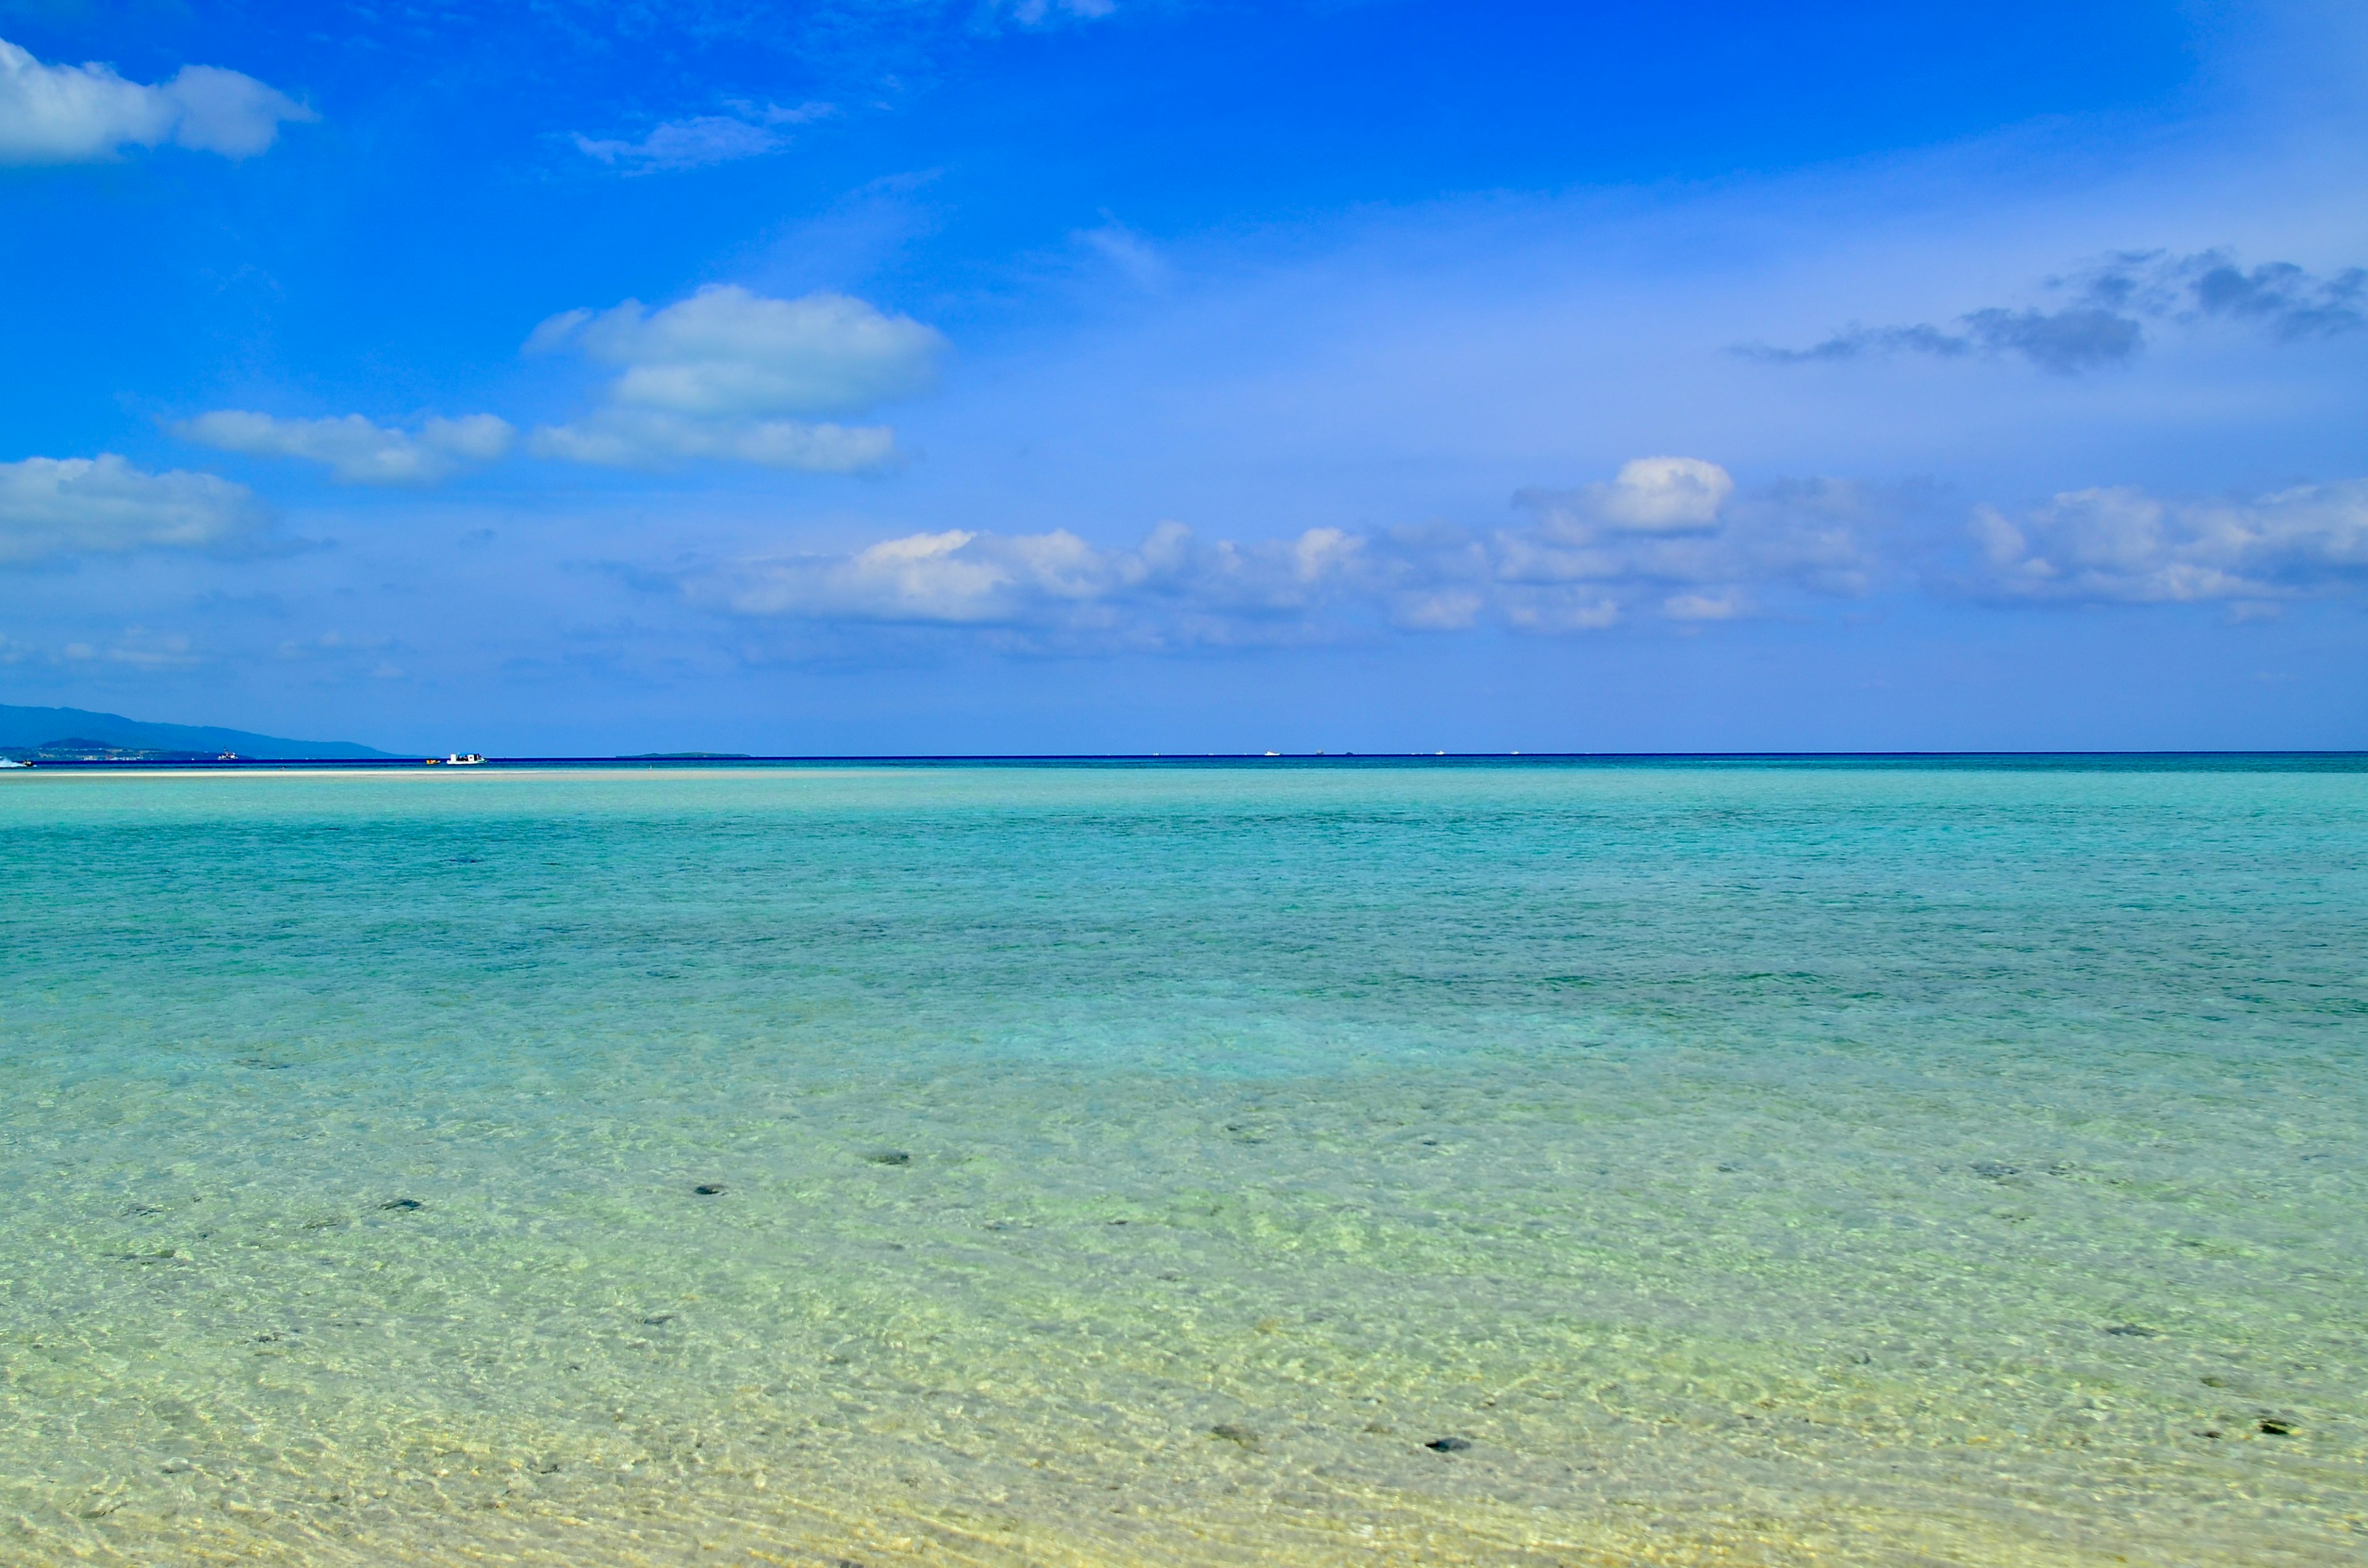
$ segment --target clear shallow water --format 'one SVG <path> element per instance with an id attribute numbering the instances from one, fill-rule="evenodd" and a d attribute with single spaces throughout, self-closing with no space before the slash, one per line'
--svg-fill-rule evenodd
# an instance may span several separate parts
<path id="1" fill-rule="evenodd" d="M 22 777 L 0 781 L 0 1561 L 151 1563 L 2311 1563 L 2368 1560 L 2368 771 L 2255 768 L 1497 767 Z"/>

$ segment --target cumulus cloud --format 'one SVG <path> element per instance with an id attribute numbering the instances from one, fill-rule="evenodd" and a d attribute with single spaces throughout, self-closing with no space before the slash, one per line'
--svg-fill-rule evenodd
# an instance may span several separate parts
<path id="1" fill-rule="evenodd" d="M 2072 298 L 2055 309 L 1987 307 L 1957 317 L 1954 331 L 1928 324 L 1873 327 L 1854 325 L 1803 349 L 1742 345 L 1737 353 L 1775 363 L 1849 360 L 1907 351 L 1943 358 L 2016 354 L 2052 372 L 2068 374 L 2131 361 L 2146 343 L 2146 321 L 2191 324 L 2215 319 L 2252 327 L 2278 343 L 2331 336 L 2368 326 L 2368 269 L 2351 267 L 2324 278 L 2286 261 L 2242 268 L 2226 250 L 2180 256 L 2158 251 L 2116 253 L 2073 274 L 2047 280 L 2046 289 Z"/>
<path id="2" fill-rule="evenodd" d="M 218 550 L 236 547 L 259 534 L 268 519 L 250 490 L 211 474 L 184 471 L 147 473 L 116 454 L 104 454 L 95 459 L 29 459 L 0 464 L 0 563 L 28 564 L 80 554 L 121 553 L 151 549 Z"/>
<path id="3" fill-rule="evenodd" d="M 1525 491 L 1517 499 L 1517 504 L 1547 509 L 1558 527 L 1570 530 L 1656 533 L 1701 530 L 1713 527 L 1735 487 L 1731 475 L 1720 466 L 1699 459 L 1658 457 L 1634 460 L 1623 465 L 1613 481 L 1567 492 Z"/>
<path id="4" fill-rule="evenodd" d="M 313 111 L 265 84 L 234 71 L 202 65 L 186 65 L 167 83 L 150 86 L 126 80 L 108 64 L 45 65 L 19 46 L 0 40 L 0 164 L 70 164 L 111 160 L 127 145 L 152 147 L 169 142 L 240 160 L 262 153 L 275 142 L 281 122 L 313 120 Z"/>
<path id="5" fill-rule="evenodd" d="M 1302 616 L 1353 580 L 1362 542 L 1335 528 L 1308 529 L 1295 539 L 1247 546 L 1201 540 L 1181 524 L 1167 521 L 1134 548 L 1101 549 L 1065 530 L 1018 536 L 958 529 L 905 536 L 844 554 L 799 556 L 740 563 L 699 587 L 741 613 L 824 619 L 1002 628 L 1058 634 L 1083 634 L 1138 645 L 1236 642 L 1293 637 L 1304 630 Z"/>
<path id="6" fill-rule="evenodd" d="M 1249 543 L 1207 538 L 1167 521 L 1133 546 L 1101 546 L 1064 528 L 1026 534 L 958 528 L 913 533 L 849 550 L 711 562 L 672 579 L 695 600 L 745 617 L 958 631 L 1007 650 L 1058 653 L 1306 642 L 1396 631 L 1443 633 L 1486 627 L 1558 636 L 1653 622 L 1685 631 L 1913 585 L 1918 547 L 1900 525 L 1920 507 L 1915 494 L 1824 477 L 1743 488 L 1720 466 L 1697 458 L 1655 457 L 1630 461 L 1609 482 L 1517 494 L 1518 525 L 1484 528 L 1442 523 L 1356 532 L 1328 527 Z M 2170 502 L 2128 488 L 2071 491 L 2013 517 L 1985 506 L 1972 517 L 1983 595 L 2005 601 L 2226 602 L 2242 614 L 2293 598 L 2368 586 L 2368 479 L 2235 500 Z"/>
<path id="7" fill-rule="evenodd" d="M 1867 592 L 1879 570 L 1875 539 L 1887 517 L 1883 496 L 1839 479 L 1788 482 L 1740 498 L 1725 469 L 1697 459 L 1655 458 L 1630 461 L 1612 483 L 1572 491 L 1524 490 L 1515 503 L 1536 518 L 1531 528 L 1496 532 L 1487 556 L 1506 619 L 1516 626 L 1543 631 L 1588 630 L 1645 612 L 1685 622 L 1728 619 L 1748 612 L 1770 591 L 1794 590 L 1849 597 Z"/>
<path id="8" fill-rule="evenodd" d="M 2164 500 L 2131 487 L 2100 487 L 2065 493 L 2014 517 L 1987 506 L 1975 512 L 1972 532 L 1983 553 L 1987 585 L 2004 596 L 2027 599 L 2146 602 L 2248 601 L 2267 603 L 2368 582 L 2368 480 L 2294 488 L 2247 500 Z"/>
<path id="9" fill-rule="evenodd" d="M 223 410 L 205 414 L 170 427 L 178 437 L 218 449 L 258 456 L 298 458 L 327 464 L 339 481 L 350 483 L 393 485 L 433 483 L 468 465 L 495 461 L 507 453 L 516 437 L 514 427 L 495 415 L 480 414 L 457 419 L 429 417 L 416 434 L 377 425 L 359 415 L 316 419 L 283 419 L 247 411 Z"/>
<path id="10" fill-rule="evenodd" d="M 577 133 L 572 138 L 582 153 L 632 175 L 694 168 L 777 152 L 791 144 L 784 128 L 808 123 L 837 112 L 831 104 L 812 102 L 791 108 L 734 104 L 732 115 L 701 115 L 659 123 L 639 140 L 595 139 Z"/>
<path id="11" fill-rule="evenodd" d="M 632 300 L 604 312 L 570 312 L 544 324 L 530 341 L 540 350 L 573 345 L 595 359 L 624 368 L 610 394 L 619 403 L 700 416 L 768 413 L 853 413 L 886 399 L 914 394 L 931 385 L 944 339 L 910 317 L 887 315 L 860 300 L 824 291 L 788 301 L 759 296 L 735 285 L 712 286 L 655 313 Z"/>
<path id="12" fill-rule="evenodd" d="M 1382 628 L 1448 632 L 1486 623 L 1545 633 L 1591 631 L 1639 618 L 1698 623 L 1754 613 L 1771 593 L 1863 593 L 1877 572 L 1871 542 L 1884 507 L 1865 492 L 1832 480 L 1793 483 L 1740 496 L 1725 470 L 1699 459 L 1649 458 L 1628 463 L 1612 481 L 1568 491 L 1524 491 L 1515 504 L 1533 519 L 1523 527 L 1481 530 L 1442 524 L 1360 534 L 1328 528 L 1252 543 L 1204 540 L 1178 523 L 1163 523 L 1134 547 L 1103 548 L 1065 530 L 1023 535 L 958 529 L 906 535 L 848 552 L 739 561 L 694 573 L 684 585 L 695 597 L 745 615 L 990 630 L 1006 644 L 1049 648 L 1201 646 L 1305 641 Z"/>
<path id="13" fill-rule="evenodd" d="M 573 349 L 620 371 L 606 389 L 606 407 L 576 424 L 539 429 L 529 446 L 540 456 L 627 466 L 656 466 L 685 460 L 720 458 L 814 472 L 846 472 L 882 465 L 894 457 L 893 432 L 885 427 L 810 424 L 800 416 L 859 414 L 881 403 L 916 394 L 932 386 L 947 343 L 939 333 L 906 316 L 888 314 L 860 300 L 826 291 L 782 301 L 724 284 L 654 312 L 633 300 L 605 312 L 574 311 L 546 320 L 528 341 L 529 353 Z"/>

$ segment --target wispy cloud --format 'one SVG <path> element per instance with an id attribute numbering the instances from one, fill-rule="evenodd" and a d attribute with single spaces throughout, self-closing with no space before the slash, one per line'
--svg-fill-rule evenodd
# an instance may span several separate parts
<path id="1" fill-rule="evenodd" d="M 1741 353 L 1777 363 L 1846 360 L 1884 353 L 1916 352 L 1943 358 L 2018 353 L 2045 369 L 2066 374 L 2128 361 L 2142 348 L 2146 337 L 2140 322 L 2104 309 L 2078 307 L 2055 312 L 1988 308 L 1959 318 L 1960 331 L 1952 332 L 1929 324 L 1870 328 L 1855 325 L 1803 350 L 1748 346 Z"/>
<path id="2" fill-rule="evenodd" d="M 427 418 L 417 433 L 379 426 L 359 415 L 313 419 L 284 419 L 247 411 L 220 410 L 169 426 L 176 437 L 202 445 L 249 455 L 303 459 L 326 464 L 341 483 L 378 485 L 420 484 L 440 480 L 466 466 L 497 460 L 508 451 L 517 433 L 508 423 L 492 415 Z"/>
<path id="3" fill-rule="evenodd" d="M 1156 290 L 1168 281 L 1171 270 L 1167 260 L 1151 242 L 1106 212 L 1101 225 L 1076 232 L 1072 238 L 1138 287 Z"/>
<path id="4" fill-rule="evenodd" d="M 894 431 L 884 426 L 856 426 L 784 419 L 703 417 L 643 408 L 610 407 L 571 424 L 537 429 L 529 448 L 539 457 L 610 467 L 650 468 L 693 460 L 723 460 L 817 473 L 857 473 L 879 469 L 895 460 Z"/>
<path id="5" fill-rule="evenodd" d="M 119 455 L 103 454 L 94 459 L 32 458 L 0 465 L 0 564 L 29 564 L 85 554 L 119 554 L 151 549 L 209 551 L 230 549 L 256 540 L 268 521 L 267 513 L 247 488 L 211 474 L 185 471 L 153 473 L 142 471 Z"/>
<path id="6" fill-rule="evenodd" d="M 155 631 L 142 626 L 130 626 L 104 647 L 80 642 L 67 643 L 59 653 L 69 664 L 102 663 L 143 671 L 163 671 L 187 669 L 208 662 L 195 648 L 192 639 L 185 633 Z"/>
<path id="7" fill-rule="evenodd" d="M 238 160 L 262 153 L 275 143 L 281 122 L 314 120 L 314 111 L 279 91 L 238 72 L 205 65 L 186 65 L 168 82 L 153 86 L 129 81 L 106 63 L 45 65 L 22 48 L 0 40 L 0 164 L 73 164 L 109 160 L 126 146 L 154 147 L 167 142 Z"/>
<path id="8" fill-rule="evenodd" d="M 2281 343 L 2335 335 L 2368 325 L 2368 271 L 2355 267 L 2324 278 L 2293 263 L 2276 262 L 2243 268 L 2223 249 L 2180 256 L 2158 251 L 2119 253 L 2069 276 L 2050 279 L 2045 287 L 2074 301 L 2056 309 L 1987 307 L 1959 315 L 1951 329 L 1929 324 L 1850 327 L 1803 349 L 1745 344 L 1736 352 L 1775 363 L 1849 360 L 1905 351 L 1944 358 L 2015 354 L 2052 372 L 2068 374 L 2129 362 L 2146 343 L 2146 321 L 2189 324 L 2215 319 L 2248 325 Z"/>
<path id="9" fill-rule="evenodd" d="M 584 154 L 633 175 L 700 167 L 777 152 L 791 144 L 786 128 L 809 123 L 837 112 L 828 103 L 810 102 L 792 108 L 771 105 L 734 104 L 731 115 L 700 115 L 659 123 L 638 140 L 573 135 L 575 144 Z"/>
<path id="10" fill-rule="evenodd" d="M 1070 21 L 1088 21 L 1110 17 L 1117 9 L 1116 0 L 986 0 L 985 14 L 992 18 L 1005 17 L 1023 28 L 1041 28 Z"/>
<path id="11" fill-rule="evenodd" d="M 848 472 L 880 466 L 894 457 L 893 431 L 884 426 L 846 426 L 796 416 L 860 414 L 883 402 L 912 396 L 932 386 L 947 343 L 935 329 L 848 296 L 826 292 L 780 301 L 729 285 L 712 287 L 655 312 L 632 300 L 605 312 L 574 311 L 543 322 L 528 342 L 529 353 L 574 349 L 621 371 L 605 391 L 606 406 L 572 424 L 538 429 L 529 449 L 541 456 L 621 466 L 659 466 L 686 460 L 722 459 L 814 472 Z"/>

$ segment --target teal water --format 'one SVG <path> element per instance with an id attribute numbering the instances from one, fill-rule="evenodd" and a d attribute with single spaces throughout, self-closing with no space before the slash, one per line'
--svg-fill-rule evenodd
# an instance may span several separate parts
<path id="1" fill-rule="evenodd" d="M 0 1562 L 120 1563 L 2325 1563 L 2368 1561 L 2368 770 L 2268 764 L 777 769 L 0 776 Z"/>

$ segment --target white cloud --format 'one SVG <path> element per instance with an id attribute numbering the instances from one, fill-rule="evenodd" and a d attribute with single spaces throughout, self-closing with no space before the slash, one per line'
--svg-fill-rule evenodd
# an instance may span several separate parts
<path id="1" fill-rule="evenodd" d="M 184 471 L 147 473 L 116 454 L 104 454 L 95 459 L 29 459 L 0 465 L 0 562 L 24 564 L 85 553 L 120 553 L 147 549 L 218 549 L 234 546 L 258 534 L 267 517 L 248 489 L 211 474 Z"/>
<path id="2" fill-rule="evenodd" d="M 1677 457 L 1634 459 L 1622 465 L 1612 483 L 1594 484 L 1554 497 L 1552 511 L 1568 528 L 1656 533 L 1708 528 L 1716 525 L 1720 510 L 1736 488 L 1726 470 L 1702 460 Z"/>
<path id="3" fill-rule="evenodd" d="M 542 349 L 571 342 L 595 359 L 625 368 L 610 394 L 616 403 L 696 415 L 848 413 L 928 389 L 946 345 L 940 334 L 905 316 L 885 314 L 860 300 L 826 292 L 781 301 L 723 284 L 652 313 L 633 300 L 601 313 L 556 317 L 531 340 Z"/>
<path id="4" fill-rule="evenodd" d="M 242 160 L 273 145 L 280 122 L 314 120 L 314 112 L 268 85 L 234 71 L 202 65 L 186 65 L 167 83 L 154 86 L 130 82 L 107 64 L 44 65 L 21 48 L 0 40 L 0 164 L 69 164 L 108 160 L 126 145 L 152 147 L 167 142 Z"/>
<path id="5" fill-rule="evenodd" d="M 1247 546 L 1203 542 L 1180 524 L 1167 522 L 1133 549 L 1099 548 L 1065 530 L 1022 536 L 954 530 L 894 538 L 848 554 L 799 556 L 741 562 L 692 585 L 694 592 L 745 614 L 793 616 L 806 619 L 1002 628 L 1143 646 L 1258 641 L 1297 634 L 1306 612 L 1353 579 L 1362 542 L 1336 529 L 1310 529 L 1292 540 Z"/>
<path id="6" fill-rule="evenodd" d="M 600 162 L 636 174 L 688 169 L 774 153 L 789 145 L 790 138 L 781 128 L 824 119 L 836 112 L 830 104 L 811 102 L 796 107 L 734 105 L 735 115 L 701 115 L 659 123 L 639 141 L 589 138 L 578 132 L 573 139 L 580 152 Z"/>
<path id="7" fill-rule="evenodd" d="M 251 455 L 298 458 L 327 464 L 340 482 L 367 484 L 411 484 L 435 482 L 468 464 L 495 461 L 506 454 L 515 438 L 515 428 L 495 415 L 481 414 L 456 419 L 429 417 L 417 434 L 377 425 L 359 415 L 316 419 L 282 419 L 258 413 L 222 409 L 171 426 L 174 435 L 202 445 Z"/>
<path id="8" fill-rule="evenodd" d="M 2298 487 L 2247 500 L 2165 501 L 2131 487 L 2100 487 L 2065 493 L 2015 518 L 1986 506 L 1975 513 L 1972 530 L 1983 552 L 1991 587 L 2011 597 L 2037 599 L 2143 602 L 2267 601 L 2326 591 L 2368 579 L 2368 480 Z"/>
<path id="9" fill-rule="evenodd" d="M 608 407 L 577 424 L 537 430 L 530 446 L 539 455 L 621 465 L 659 465 L 678 460 L 720 458 L 825 472 L 879 466 L 894 457 L 893 433 L 885 428 L 806 424 L 792 416 L 860 413 L 882 402 L 919 393 L 933 385 L 946 342 L 933 328 L 845 295 L 824 292 L 781 301 L 730 285 L 712 287 L 654 313 L 633 300 L 604 312 L 573 311 L 545 321 L 528 340 L 529 353 L 572 347 L 622 372 L 606 389 Z"/>
<path id="10" fill-rule="evenodd" d="M 1880 499 L 1834 480 L 1782 484 L 1738 499 L 1726 471 L 1700 460 L 1664 458 L 1630 462 L 1611 483 L 1518 498 L 1538 519 L 1526 528 L 1479 531 L 1442 525 L 1363 534 L 1317 528 L 1290 539 L 1245 543 L 1203 540 L 1178 523 L 1164 523 L 1134 548 L 1104 549 L 1064 530 L 1013 536 L 963 528 L 904 536 L 850 552 L 743 561 L 700 574 L 685 585 L 695 597 L 746 615 L 993 629 L 1007 641 L 1044 647 L 1218 645 L 1311 640 L 1382 627 L 1448 632 L 1488 622 L 1538 633 L 1598 631 L 1640 615 L 1684 623 L 1749 615 L 1769 593 L 1859 594 L 1875 579 Z"/>
<path id="11" fill-rule="evenodd" d="M 1685 629 L 1795 609 L 1811 597 L 1847 598 L 1914 580 L 1901 519 L 1914 495 L 1825 478 L 1741 489 L 1720 466 L 1682 457 L 1629 462 L 1611 482 L 1516 496 L 1530 523 L 1488 530 L 1440 524 L 1358 533 L 1329 528 L 1253 543 L 1205 539 L 1170 521 L 1133 547 L 1102 547 L 1064 529 L 1015 535 L 964 528 L 913 533 L 849 551 L 722 562 L 678 579 L 694 599 L 753 618 L 964 630 L 1003 648 L 1058 653 L 1301 642 L 1396 630 L 1444 633 L 1488 626 L 1542 634 L 1574 634 L 1650 621 Z M 2132 489 L 2095 489 L 2066 494 L 2013 519 L 1986 507 L 1974 519 L 1990 590 L 2006 597 L 2160 602 L 2222 600 L 2246 614 L 2294 597 L 2368 583 L 2368 479 L 2229 502 L 2166 502 Z"/>
<path id="12" fill-rule="evenodd" d="M 1498 530 L 1489 542 L 1488 567 L 1511 624 L 1540 631 L 1589 630 L 1612 624 L 1651 603 L 1675 621 L 1728 619 L 1746 612 L 1761 590 L 1786 588 L 1835 597 L 1854 597 L 1871 588 L 1881 567 L 1875 537 L 1888 517 L 1888 498 L 1841 480 L 1787 482 L 1738 499 L 1731 475 L 1714 464 L 1684 458 L 1654 458 L 1626 463 L 1614 482 L 1571 491 L 1526 490 L 1515 501 L 1538 519 L 1529 528 Z"/>
<path id="13" fill-rule="evenodd" d="M 313 110 L 252 77 L 224 68 L 186 65 L 162 91 L 181 109 L 172 138 L 182 146 L 239 159 L 259 154 L 275 143 L 281 121 L 310 122 L 319 118 Z"/>
<path id="14" fill-rule="evenodd" d="M 1732 591 L 1719 595 L 1691 593 L 1673 595 L 1662 601 L 1662 612 L 1674 621 L 1723 620 L 1732 619 L 1746 611 L 1748 605 L 1739 594 Z"/>
<path id="15" fill-rule="evenodd" d="M 540 428 L 529 439 L 529 449 L 536 456 L 613 467 L 653 467 L 681 460 L 733 460 L 801 472 L 847 473 L 874 471 L 891 463 L 895 456 L 894 431 L 887 426 L 854 426 L 782 419 L 701 418 L 645 409 L 609 408 L 570 425 Z"/>

